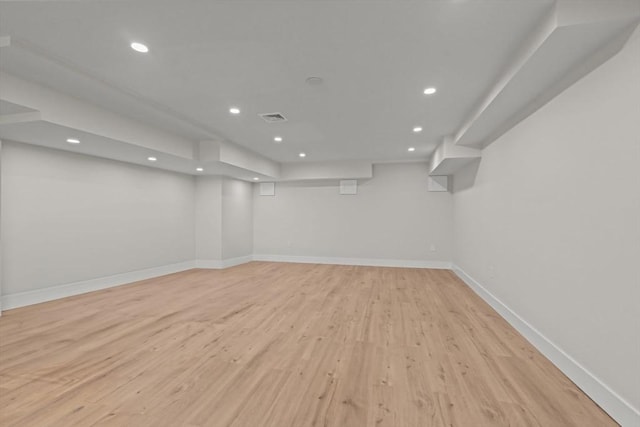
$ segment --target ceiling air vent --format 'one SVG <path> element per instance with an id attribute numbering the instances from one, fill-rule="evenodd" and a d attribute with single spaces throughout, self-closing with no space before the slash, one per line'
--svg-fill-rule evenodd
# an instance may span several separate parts
<path id="1" fill-rule="evenodd" d="M 264 120 L 269 123 L 282 122 L 287 121 L 287 119 L 280 113 L 264 113 L 258 115 Z"/>

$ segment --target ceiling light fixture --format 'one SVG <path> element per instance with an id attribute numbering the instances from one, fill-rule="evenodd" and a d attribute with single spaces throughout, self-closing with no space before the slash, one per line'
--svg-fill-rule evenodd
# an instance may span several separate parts
<path id="1" fill-rule="evenodd" d="M 321 77 L 315 76 L 311 76 L 307 78 L 306 79 L 305 81 L 308 85 L 315 86 L 323 84 L 323 80 Z"/>
<path id="2" fill-rule="evenodd" d="M 437 91 L 435 87 L 429 87 L 424 90 L 424 94 L 427 95 L 431 95 L 433 94 Z"/>
<path id="3" fill-rule="evenodd" d="M 300 154 L 299 152 L 299 157 L 303 158 L 306 157 L 306 153 L 302 152 Z"/>
<path id="4" fill-rule="evenodd" d="M 68 138 L 66 141 L 71 144 L 80 144 L 80 140 L 73 138 Z"/>
<path id="5" fill-rule="evenodd" d="M 130 45 L 131 48 L 136 51 L 142 53 L 147 53 L 149 50 L 149 48 L 145 45 L 141 43 L 137 42 L 132 42 Z"/>
<path id="6" fill-rule="evenodd" d="M 254 177 L 253 180 L 255 181 L 259 181 L 260 178 L 258 177 Z"/>
<path id="7" fill-rule="evenodd" d="M 236 115 L 240 113 L 240 109 L 236 107 L 231 107 L 229 110 L 230 113 Z"/>
<path id="8" fill-rule="evenodd" d="M 413 132 L 418 133 L 422 131 L 423 130 L 422 127 L 418 126 L 413 128 Z"/>
<path id="9" fill-rule="evenodd" d="M 157 161 L 157 158 L 155 157 L 148 157 L 147 160 L 153 162 Z"/>
<path id="10" fill-rule="evenodd" d="M 274 141 L 278 143 L 279 143 L 283 141 L 283 138 L 279 136 L 275 136 L 277 137 L 274 137 Z"/>
<path id="11" fill-rule="evenodd" d="M 416 150 L 415 147 L 409 147 L 408 150 L 410 152 L 414 152 Z"/>
<path id="12" fill-rule="evenodd" d="M 199 172 L 203 172 L 205 170 L 201 167 L 199 167 L 195 169 L 197 170 L 195 171 Z"/>

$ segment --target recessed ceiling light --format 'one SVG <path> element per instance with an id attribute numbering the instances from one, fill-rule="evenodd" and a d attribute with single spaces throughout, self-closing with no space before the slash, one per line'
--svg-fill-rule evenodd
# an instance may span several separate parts
<path id="1" fill-rule="evenodd" d="M 323 83 L 323 79 L 321 77 L 315 76 L 311 76 L 305 79 L 306 83 L 309 85 L 315 86 L 316 85 L 320 85 Z"/>
<path id="2" fill-rule="evenodd" d="M 157 159 L 156 157 L 148 157 L 148 161 L 154 162 L 158 160 Z"/>
<path id="3" fill-rule="evenodd" d="M 236 107 L 231 107 L 229 110 L 230 113 L 236 115 L 240 113 L 240 109 Z"/>
<path id="4" fill-rule="evenodd" d="M 274 137 L 274 141 L 279 143 L 280 142 L 284 141 L 283 140 L 283 138 L 279 136 L 275 136 L 277 137 Z"/>
<path id="5" fill-rule="evenodd" d="M 410 152 L 414 152 L 416 150 L 415 147 L 409 147 L 408 150 Z"/>
<path id="6" fill-rule="evenodd" d="M 422 131 L 423 130 L 422 127 L 416 126 L 418 127 L 414 127 L 413 130 L 413 132 L 418 133 Z"/>
<path id="7" fill-rule="evenodd" d="M 197 170 L 195 171 L 199 172 L 203 172 L 205 170 L 201 167 L 199 167 L 195 169 Z"/>
<path id="8" fill-rule="evenodd" d="M 260 178 L 258 177 L 254 177 L 253 180 L 255 181 L 259 181 Z"/>
<path id="9" fill-rule="evenodd" d="M 80 144 L 80 140 L 73 138 L 68 138 L 66 141 L 71 144 Z"/>
<path id="10" fill-rule="evenodd" d="M 306 153 L 302 152 L 300 154 L 299 152 L 299 157 L 303 158 L 306 157 Z"/>
<path id="11" fill-rule="evenodd" d="M 147 46 L 141 43 L 137 42 L 132 42 L 134 43 L 131 43 L 130 47 L 134 50 L 141 53 L 147 53 L 149 50 Z"/>
<path id="12" fill-rule="evenodd" d="M 424 90 L 424 94 L 426 95 L 430 95 L 436 93 L 436 91 L 437 91 L 435 87 L 429 87 Z"/>

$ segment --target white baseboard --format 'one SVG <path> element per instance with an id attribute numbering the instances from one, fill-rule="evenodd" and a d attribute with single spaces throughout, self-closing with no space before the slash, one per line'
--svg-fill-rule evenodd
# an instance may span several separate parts
<path id="1" fill-rule="evenodd" d="M 221 269 L 231 267 L 252 261 L 253 257 L 250 255 L 242 257 L 232 258 L 224 260 L 201 260 L 189 261 L 157 267 L 93 279 L 54 286 L 36 290 L 4 295 L 0 299 L 0 307 L 4 310 L 8 310 L 90 292 L 126 284 L 195 268 Z"/>
<path id="2" fill-rule="evenodd" d="M 546 357 L 613 418 L 624 427 L 640 426 L 640 411 L 635 408 L 604 383 L 526 321 L 460 268 L 454 264 L 452 268 L 456 275 L 461 279 Z"/>
<path id="3" fill-rule="evenodd" d="M 195 267 L 195 263 L 191 261 L 184 262 L 108 276 L 99 278 L 76 282 L 35 290 L 6 295 L 2 295 L 2 309 L 7 310 L 40 303 L 76 295 L 122 285 L 191 269 Z"/>
<path id="4" fill-rule="evenodd" d="M 238 257 L 222 260 L 222 268 L 227 268 L 232 267 L 243 264 L 253 261 L 253 257 L 252 255 L 248 255 L 246 256 Z"/>
<path id="5" fill-rule="evenodd" d="M 283 262 L 298 263 L 325 264 L 364 266 L 397 267 L 410 268 L 451 269 L 451 263 L 443 261 L 409 260 L 381 259 L 350 258 L 332 257 L 293 256 L 287 255 L 253 255 L 253 261 Z"/>
<path id="6" fill-rule="evenodd" d="M 222 267 L 222 261 L 220 260 L 214 260 L 198 259 L 196 260 L 195 261 L 195 268 L 202 269 L 221 269 Z"/>
<path id="7" fill-rule="evenodd" d="M 222 269 L 231 267 L 243 264 L 249 262 L 253 260 L 253 255 L 248 255 L 246 256 L 232 258 L 221 260 L 205 260 L 201 259 L 195 260 L 195 268 L 208 269 Z"/>
<path id="8" fill-rule="evenodd" d="M 254 260 L 259 261 L 326 264 L 420 268 L 450 269 L 451 263 L 439 261 L 424 261 L 350 258 L 316 257 L 269 255 L 248 255 L 245 256 L 220 260 L 196 260 L 130 272 L 99 278 L 59 285 L 41 289 L 13 294 L 3 295 L 0 299 L 0 307 L 4 310 L 8 310 L 90 292 L 126 284 L 195 268 L 212 269 L 223 269 L 243 264 Z"/>

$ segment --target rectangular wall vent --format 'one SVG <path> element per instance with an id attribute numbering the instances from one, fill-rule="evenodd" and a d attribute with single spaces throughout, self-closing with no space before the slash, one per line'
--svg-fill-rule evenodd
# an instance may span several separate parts
<path id="1" fill-rule="evenodd" d="M 356 195 L 357 193 L 357 180 L 340 180 L 340 194 L 343 195 Z"/>
<path id="2" fill-rule="evenodd" d="M 259 187 L 260 195 L 261 196 L 275 196 L 275 183 L 271 182 L 272 183 L 260 183 L 260 189 Z"/>
<path id="3" fill-rule="evenodd" d="M 287 119 L 280 113 L 262 113 L 264 114 L 259 114 L 260 117 L 268 123 L 281 122 L 287 121 Z"/>

